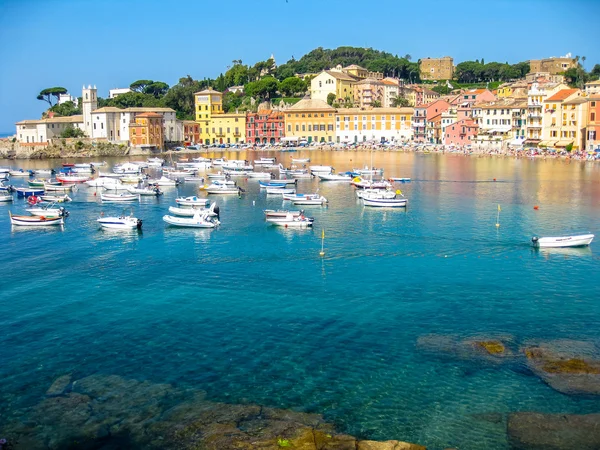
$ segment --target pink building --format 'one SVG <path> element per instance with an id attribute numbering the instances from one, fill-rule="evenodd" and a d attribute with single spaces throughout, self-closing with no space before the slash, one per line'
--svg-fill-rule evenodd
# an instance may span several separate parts
<path id="1" fill-rule="evenodd" d="M 488 89 L 471 89 L 461 93 L 460 103 L 470 103 L 471 105 L 475 103 L 487 102 L 491 102 L 496 100 L 496 96 Z"/>
<path id="2" fill-rule="evenodd" d="M 420 105 L 415 108 L 415 112 L 413 116 L 413 139 L 417 142 L 434 142 L 431 140 L 434 136 L 433 131 L 428 132 L 427 127 L 427 122 L 429 122 L 435 117 L 450 109 L 450 105 L 447 101 L 439 99 L 433 102 L 434 103 Z"/>
<path id="3" fill-rule="evenodd" d="M 446 145 L 463 146 L 470 145 L 475 139 L 478 133 L 478 126 L 472 119 L 468 118 L 466 119 L 459 120 L 455 123 L 446 127 L 445 132 L 445 141 Z"/>

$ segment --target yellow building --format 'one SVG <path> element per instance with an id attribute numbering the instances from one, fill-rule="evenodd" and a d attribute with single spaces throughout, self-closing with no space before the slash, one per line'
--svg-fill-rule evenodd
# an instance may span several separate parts
<path id="1" fill-rule="evenodd" d="M 335 115 L 336 131 L 336 142 L 341 143 L 386 142 L 398 142 L 407 141 L 412 138 L 412 130 L 411 123 L 414 112 L 414 108 L 410 107 L 402 107 L 398 108 L 342 108 L 337 111 Z"/>
<path id="2" fill-rule="evenodd" d="M 312 99 L 303 99 L 285 111 L 285 137 L 281 141 L 296 142 L 334 142 L 335 134 L 335 109 L 322 100 Z"/>
<path id="3" fill-rule="evenodd" d="M 453 77 L 455 68 L 453 62 L 453 58 L 447 56 L 440 58 L 427 58 L 420 60 L 419 66 L 420 72 L 420 78 L 423 80 L 451 80 Z"/>
<path id="4" fill-rule="evenodd" d="M 129 125 L 129 132 L 130 142 L 132 146 L 149 147 L 154 147 L 158 149 L 162 149 L 164 144 L 163 125 L 163 117 L 161 114 L 150 112 L 139 114 L 135 117 L 135 122 L 131 122 Z"/>
<path id="5" fill-rule="evenodd" d="M 335 101 L 340 103 L 348 101 L 354 103 L 354 85 L 360 80 L 339 70 L 328 70 L 322 72 L 317 76 L 311 80 L 311 99 L 320 100 L 326 102 L 329 94 L 335 94 Z"/>
<path id="6" fill-rule="evenodd" d="M 585 129 L 588 123 L 588 102 L 583 93 L 578 89 L 563 89 L 546 99 L 543 103 L 543 117 L 542 142 L 538 145 L 541 147 L 559 148 L 564 148 L 571 144 L 574 150 L 585 149 Z"/>
<path id="7" fill-rule="evenodd" d="M 246 115 L 242 113 L 224 113 L 222 101 L 222 93 L 209 88 L 194 94 L 195 102 L 196 121 L 199 125 L 199 143 L 204 144 L 231 144 L 244 142 L 246 131 Z"/>

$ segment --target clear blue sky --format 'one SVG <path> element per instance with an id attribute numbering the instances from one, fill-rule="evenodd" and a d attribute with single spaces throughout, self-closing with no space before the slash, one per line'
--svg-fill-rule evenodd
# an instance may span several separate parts
<path id="1" fill-rule="evenodd" d="M 46 104 L 35 99 L 40 90 L 53 86 L 65 86 L 73 95 L 80 96 L 82 84 L 96 84 L 102 97 L 107 97 L 109 88 L 126 87 L 136 79 L 153 79 L 175 84 L 179 78 L 188 74 L 195 78 L 215 77 L 237 58 L 248 64 L 267 59 L 273 53 L 278 63 L 284 63 L 293 56 L 297 59 L 316 47 L 334 48 L 343 45 L 371 47 L 400 55 L 411 54 L 413 59 L 451 55 L 456 62 L 483 58 L 487 61 L 514 62 L 563 54 L 585 55 L 587 70 L 600 61 L 598 30 L 600 0 L 465 0 L 461 2 L 381 0 L 374 2 L 351 0 L 225 0 L 208 2 L 203 0 L 139 1 L 115 0 L 0 0 L 0 132 L 14 132 L 14 123 L 19 120 L 39 118 Z"/>

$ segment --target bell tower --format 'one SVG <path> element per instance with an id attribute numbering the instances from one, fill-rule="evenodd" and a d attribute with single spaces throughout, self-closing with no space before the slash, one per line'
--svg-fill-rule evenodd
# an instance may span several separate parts
<path id="1" fill-rule="evenodd" d="M 94 86 L 88 85 L 88 87 L 83 86 L 82 91 L 82 106 L 83 120 L 84 130 L 88 138 L 93 138 L 92 111 L 96 110 L 98 106 L 97 97 L 97 89 L 95 85 Z"/>

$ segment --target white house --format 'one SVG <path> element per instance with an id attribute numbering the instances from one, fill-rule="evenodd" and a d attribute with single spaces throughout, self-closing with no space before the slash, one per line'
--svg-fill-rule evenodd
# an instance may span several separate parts
<path id="1" fill-rule="evenodd" d="M 50 139 L 59 138 L 61 134 L 67 127 L 71 126 L 76 128 L 83 129 L 83 116 L 77 115 L 75 116 L 51 118 L 35 120 L 26 120 L 16 123 L 16 134 L 17 140 L 21 143 L 41 143 L 46 144 Z"/>
<path id="2" fill-rule="evenodd" d="M 66 94 L 61 94 L 59 95 L 58 104 L 62 104 L 69 101 L 73 102 L 76 107 L 78 106 L 78 98 L 76 97 L 71 96 L 69 93 L 64 93 Z"/>
<path id="3" fill-rule="evenodd" d="M 109 98 L 111 99 L 116 97 L 119 95 L 131 92 L 131 89 L 129 88 L 117 88 L 113 89 L 110 89 L 109 92 Z"/>

